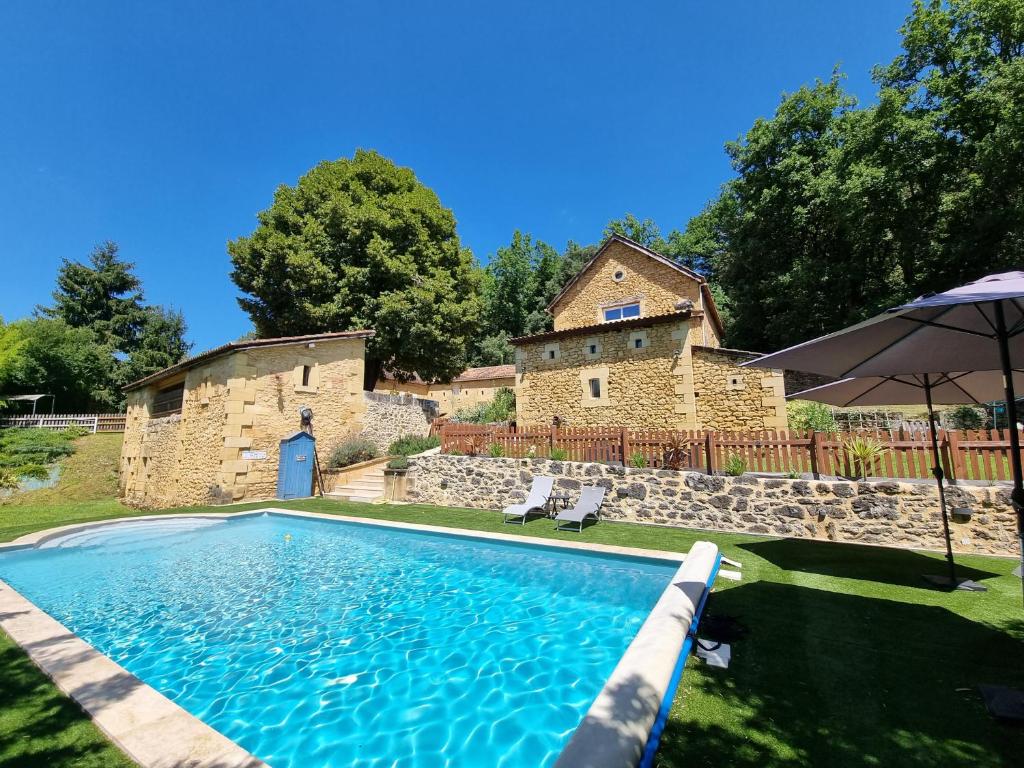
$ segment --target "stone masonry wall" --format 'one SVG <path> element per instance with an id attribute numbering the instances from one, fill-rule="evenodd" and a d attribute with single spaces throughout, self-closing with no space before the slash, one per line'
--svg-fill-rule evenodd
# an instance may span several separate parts
<path id="1" fill-rule="evenodd" d="M 704 347 L 693 347 L 693 375 L 699 425 L 701 429 L 724 430 L 746 430 L 783 429 L 787 427 L 784 381 L 782 371 L 756 368 L 740 368 L 739 364 L 755 357 L 755 355 Z"/>
<path id="2" fill-rule="evenodd" d="M 404 397 L 399 394 L 390 395 L 363 392 L 366 408 L 362 421 L 361 435 L 373 441 L 381 453 L 385 453 L 393 442 L 404 435 L 426 436 L 429 432 L 431 422 L 438 414 L 436 401 Z"/>
<path id="3" fill-rule="evenodd" d="M 193 367 L 184 374 L 185 389 L 181 415 L 150 420 L 149 407 L 157 390 L 174 381 L 174 377 L 129 393 L 125 436 L 120 465 L 122 495 L 127 503 L 148 507 L 219 503 L 249 499 L 272 498 L 276 492 L 279 440 L 300 428 L 299 407 L 312 407 L 318 455 L 323 466 L 333 446 L 348 434 L 361 431 L 364 410 L 363 391 L 363 339 L 338 339 L 319 342 L 312 349 L 304 345 L 285 345 L 237 351 Z M 309 384 L 302 385 L 302 366 L 310 366 Z"/>
<path id="4" fill-rule="evenodd" d="M 936 490 L 933 484 L 914 484 L 889 481 L 859 483 L 716 476 L 666 470 L 622 468 L 600 464 L 552 461 L 543 459 L 501 459 L 440 455 L 416 458 L 410 476 L 410 501 L 494 510 L 523 501 L 535 474 L 556 477 L 555 489 L 568 491 L 574 501 L 582 485 L 603 485 L 608 491 L 601 511 L 604 519 L 713 530 L 938 550 L 944 548 Z M 1015 524 L 1006 486 L 978 487 L 952 486 L 946 492 L 950 508 L 970 506 L 974 513 L 968 523 L 952 523 L 954 550 L 965 553 L 1011 554 L 1016 552 Z"/>
<path id="5" fill-rule="evenodd" d="M 676 303 L 681 299 L 690 299 L 696 309 L 700 308 L 700 290 L 698 281 L 620 242 L 613 242 L 569 290 L 553 309 L 553 329 L 558 330 L 587 326 L 603 322 L 602 307 L 615 302 L 638 299 L 642 316 L 659 315 L 677 311 Z M 713 329 L 708 319 L 704 318 L 707 336 L 700 342 L 712 345 Z M 617 282 L 613 275 L 621 269 L 624 278 Z"/>

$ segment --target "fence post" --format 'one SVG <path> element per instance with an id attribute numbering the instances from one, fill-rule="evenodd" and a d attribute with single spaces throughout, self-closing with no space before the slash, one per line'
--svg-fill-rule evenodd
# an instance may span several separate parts
<path id="1" fill-rule="evenodd" d="M 945 434 L 947 439 L 946 445 L 949 458 L 950 479 L 955 480 L 966 479 L 966 473 L 963 462 L 963 456 L 959 445 L 960 439 L 958 430 L 946 430 Z"/>
<path id="2" fill-rule="evenodd" d="M 628 431 L 626 427 L 621 428 L 621 459 L 623 466 L 626 466 L 629 455 L 629 448 Z"/>
<path id="3" fill-rule="evenodd" d="M 549 433 L 549 458 L 551 453 L 551 452 L 555 446 L 557 427 L 551 425 Z"/>
<path id="4" fill-rule="evenodd" d="M 709 430 L 705 434 L 705 445 L 707 470 L 708 474 L 714 474 L 716 469 L 714 460 L 715 442 L 713 431 Z"/>
<path id="5" fill-rule="evenodd" d="M 821 453 L 821 446 L 819 440 L 819 432 L 815 431 L 811 431 L 810 446 L 810 455 L 811 471 L 814 479 L 820 479 L 821 473 L 821 469 L 824 464 L 823 457 Z"/>

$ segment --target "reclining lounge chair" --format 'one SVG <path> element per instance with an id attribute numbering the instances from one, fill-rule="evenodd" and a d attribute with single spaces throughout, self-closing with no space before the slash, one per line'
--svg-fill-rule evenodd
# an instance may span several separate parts
<path id="1" fill-rule="evenodd" d="M 599 521 L 599 510 L 606 492 L 605 488 L 601 486 L 587 486 L 582 489 L 579 500 L 574 507 L 560 511 L 556 516 L 556 530 L 568 530 L 576 532 L 582 532 L 583 522 L 588 517 L 593 517 Z M 578 524 L 576 528 L 572 527 L 573 523 Z"/>
<path id="2" fill-rule="evenodd" d="M 554 479 L 546 476 L 537 476 L 533 480 L 528 496 L 525 502 L 507 507 L 503 510 L 504 517 L 503 522 L 508 523 L 510 518 L 524 525 L 529 515 L 538 512 L 543 513 L 547 504 L 553 488 Z"/>

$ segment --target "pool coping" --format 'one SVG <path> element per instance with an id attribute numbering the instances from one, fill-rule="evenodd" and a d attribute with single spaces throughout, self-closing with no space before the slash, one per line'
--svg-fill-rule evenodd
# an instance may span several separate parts
<path id="1" fill-rule="evenodd" d="M 131 522 L 188 518 L 228 520 L 269 514 L 352 523 L 567 550 L 682 563 L 559 756 L 557 768 L 637 765 L 667 690 L 689 626 L 709 575 L 699 578 L 711 549 L 717 558 L 717 547 L 707 542 L 695 542 L 689 554 L 606 545 L 331 514 L 267 507 L 239 512 L 147 515 L 66 525 L 27 534 L 0 546 L 0 552 L 34 548 L 64 534 Z M 0 579 L 0 626 L 43 672 L 87 713 L 103 733 L 143 768 L 181 768 L 194 765 L 215 768 L 270 768 L 267 764 L 105 656 Z"/>

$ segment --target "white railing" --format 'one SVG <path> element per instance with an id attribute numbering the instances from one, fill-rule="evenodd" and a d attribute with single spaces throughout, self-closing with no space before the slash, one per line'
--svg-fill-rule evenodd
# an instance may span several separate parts
<path id="1" fill-rule="evenodd" d="M 25 428 L 38 428 L 56 430 L 61 430 L 71 426 L 78 426 L 87 429 L 91 432 L 115 432 L 124 431 L 126 414 L 38 414 L 20 416 L 0 417 L 0 426 L 4 427 Z"/>

